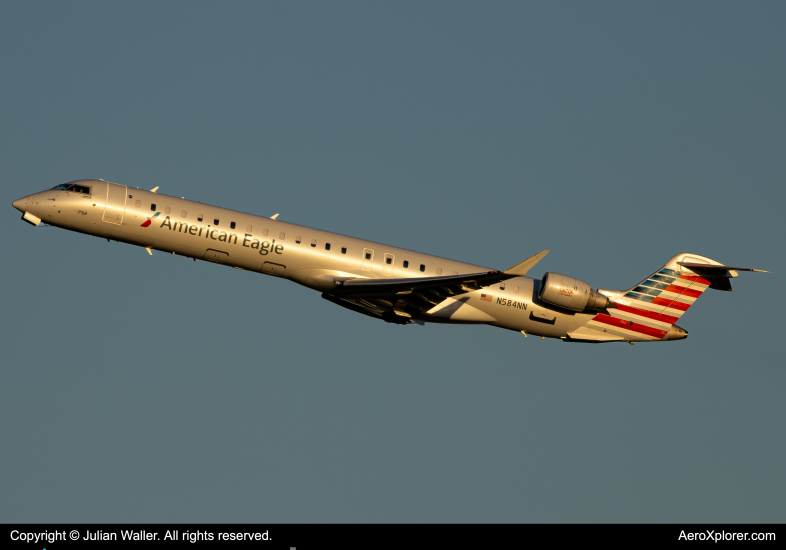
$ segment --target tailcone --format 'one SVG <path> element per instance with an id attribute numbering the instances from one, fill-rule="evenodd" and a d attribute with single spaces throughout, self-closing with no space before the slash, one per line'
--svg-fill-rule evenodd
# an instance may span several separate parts
<path id="1" fill-rule="evenodd" d="M 688 332 L 684 329 L 676 325 L 672 325 L 671 329 L 669 331 L 667 340 L 671 341 L 672 340 L 679 340 L 684 339 L 688 337 Z"/>

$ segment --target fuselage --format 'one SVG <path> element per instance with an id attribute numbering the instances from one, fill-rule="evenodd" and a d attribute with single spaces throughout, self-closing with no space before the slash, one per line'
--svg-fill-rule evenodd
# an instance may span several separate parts
<path id="1" fill-rule="evenodd" d="M 463 262 L 339 234 L 181 198 L 97 180 L 78 180 L 68 185 L 76 185 L 76 191 L 55 188 L 32 194 L 15 202 L 13 206 L 38 218 L 48 225 L 159 251 L 287 279 L 317 291 L 329 292 L 338 280 L 357 278 L 381 279 L 442 276 L 490 271 L 488 267 Z M 563 338 L 592 319 L 595 313 L 570 312 L 537 300 L 539 280 L 528 277 L 516 277 L 496 285 L 463 295 L 458 308 L 443 304 L 431 311 L 418 314 L 415 320 L 424 322 L 485 324 L 545 337 Z"/>

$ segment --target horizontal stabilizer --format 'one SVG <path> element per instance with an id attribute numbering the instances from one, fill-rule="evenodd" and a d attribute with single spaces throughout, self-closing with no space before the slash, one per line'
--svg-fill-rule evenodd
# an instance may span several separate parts
<path id="1" fill-rule="evenodd" d="M 739 271 L 770 273 L 769 271 L 747 268 L 733 267 L 722 265 L 686 262 L 679 262 L 678 260 L 677 264 L 684 268 L 686 268 L 703 278 L 709 282 L 709 288 L 724 291 L 732 291 L 732 287 L 730 281 L 731 278 L 736 278 Z"/>
<path id="2" fill-rule="evenodd" d="M 735 276 L 731 272 L 740 271 L 770 273 L 769 271 L 748 268 L 732 267 L 721 265 L 716 265 L 697 263 L 677 262 L 678 265 L 685 267 L 695 272 L 704 271 L 715 277 L 721 277 L 734 278 Z M 728 275 L 721 273 L 728 272 Z"/>
<path id="3" fill-rule="evenodd" d="M 548 250 L 543 250 L 520 263 L 504 271 L 506 274 L 518 276 L 526 276 L 527 272 L 551 251 Z"/>

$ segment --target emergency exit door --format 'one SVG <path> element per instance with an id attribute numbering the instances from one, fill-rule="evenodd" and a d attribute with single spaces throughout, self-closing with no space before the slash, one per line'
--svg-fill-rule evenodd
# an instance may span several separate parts
<path id="1" fill-rule="evenodd" d="M 372 249 L 363 249 L 363 255 L 361 263 L 361 269 L 366 271 L 370 271 L 372 267 L 373 262 L 374 250 Z"/>

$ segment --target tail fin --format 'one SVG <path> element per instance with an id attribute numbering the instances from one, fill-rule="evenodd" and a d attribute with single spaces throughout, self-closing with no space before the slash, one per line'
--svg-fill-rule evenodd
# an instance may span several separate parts
<path id="1" fill-rule="evenodd" d="M 707 289 L 731 290 L 729 279 L 737 277 L 737 271 L 762 271 L 743 268 L 732 268 L 706 257 L 688 253 L 680 253 L 669 260 L 664 266 L 637 285 L 627 290 L 619 291 L 599 290 L 617 306 L 594 317 L 586 326 L 590 328 L 619 336 L 628 341 L 647 341 L 685 338 L 688 334 L 674 325 Z"/>
<path id="2" fill-rule="evenodd" d="M 655 314 L 656 319 L 673 324 L 688 310 L 713 282 L 676 263 L 687 258 L 696 263 L 722 265 L 718 262 L 702 257 L 682 253 L 674 257 L 664 266 L 645 280 L 625 292 L 614 302 L 625 307 L 625 301 L 635 309 L 640 309 Z"/>

